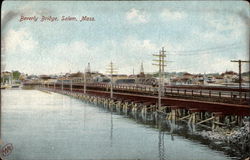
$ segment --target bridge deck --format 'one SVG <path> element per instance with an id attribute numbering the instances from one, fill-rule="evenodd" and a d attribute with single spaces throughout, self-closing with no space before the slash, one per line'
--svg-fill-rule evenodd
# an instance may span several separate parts
<path id="1" fill-rule="evenodd" d="M 221 112 L 225 115 L 235 115 L 246 116 L 250 116 L 250 106 L 248 105 L 243 105 L 231 104 L 212 102 L 207 102 L 195 100 L 191 100 L 175 98 L 167 98 L 163 97 L 162 99 L 162 103 L 171 106 L 178 106 L 183 107 L 188 109 L 192 109 L 193 108 L 198 109 L 209 112 Z M 138 101 L 142 101 L 146 102 L 157 103 L 158 101 L 158 97 L 156 96 L 140 95 L 136 94 L 122 93 L 114 93 L 114 99 L 135 99 Z M 88 90 L 87 92 L 88 94 L 97 95 L 109 95 L 110 93 L 106 91 L 105 91 Z"/>
<path id="2" fill-rule="evenodd" d="M 225 103 L 250 105 L 250 89 L 242 89 L 240 90 L 236 88 L 209 87 L 201 86 L 166 86 L 164 90 L 164 93 L 165 97 L 173 97 L 187 99 L 194 99 L 202 101 L 221 102 Z M 148 86 L 143 86 L 123 85 L 114 85 L 113 87 L 113 91 L 116 92 L 145 95 L 151 95 L 153 96 L 158 94 L 157 88 L 156 87 Z M 106 84 L 98 83 L 89 83 L 91 84 L 87 84 L 87 90 L 91 90 L 110 91 L 110 85 Z M 77 89 L 82 90 L 84 87 L 82 83 L 76 83 L 71 85 L 73 89 Z M 61 88 L 61 84 L 57 83 L 55 84 L 47 84 L 51 87 Z M 64 84 L 64 89 L 69 89 L 71 86 L 68 82 L 68 84 Z M 240 92 L 242 96 L 240 97 Z"/>
<path id="3" fill-rule="evenodd" d="M 213 101 L 213 97 L 209 97 L 210 99 L 200 100 L 198 98 L 192 99 L 180 96 L 176 97 L 172 96 L 166 96 L 162 97 L 162 104 L 169 106 L 178 106 L 190 110 L 194 109 L 204 111 L 216 113 L 222 113 L 225 115 L 231 115 L 250 116 L 249 93 L 248 94 L 249 89 L 245 89 L 240 91 L 247 95 L 244 100 L 248 104 L 235 104 L 216 102 Z M 130 86 L 114 85 L 114 99 L 120 99 L 139 102 L 157 104 L 158 102 L 157 89 L 156 93 L 151 86 L 151 88 L 143 87 L 137 88 L 134 86 Z M 91 94 L 97 96 L 102 96 L 109 97 L 110 91 L 109 85 L 105 84 L 87 84 L 87 94 Z M 83 84 L 72 84 L 72 90 L 78 92 L 83 92 Z M 222 99 L 221 95 L 221 91 L 223 91 L 223 88 L 215 88 L 212 89 L 219 93 L 219 99 Z M 197 88 L 197 86 L 195 90 L 200 89 L 198 93 L 202 98 L 204 93 L 202 93 L 203 89 L 207 90 L 209 88 Z M 58 89 L 61 88 L 60 84 L 49 84 L 50 88 L 54 87 Z M 234 97 L 225 97 L 232 100 L 230 101 L 235 103 L 239 103 L 239 99 L 231 99 Z M 64 84 L 63 90 L 70 90 L 70 84 Z M 187 88 L 184 87 L 184 94 L 187 94 L 186 91 Z M 239 91 L 240 90 L 234 89 L 231 93 Z M 211 96 L 211 93 L 209 93 L 212 90 L 208 90 L 209 96 Z M 230 92 L 227 88 L 225 92 Z M 177 90 L 178 94 L 180 90 Z M 192 96 L 194 91 L 192 90 Z"/>

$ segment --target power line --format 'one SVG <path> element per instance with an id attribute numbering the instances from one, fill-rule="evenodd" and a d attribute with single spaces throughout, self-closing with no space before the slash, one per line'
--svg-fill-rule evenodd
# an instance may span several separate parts
<path id="1" fill-rule="evenodd" d="M 86 77 L 87 69 L 85 67 L 84 72 L 84 94 L 86 94 L 87 84 L 87 79 L 86 81 L 87 75 Z"/>
<path id="2" fill-rule="evenodd" d="M 241 80 L 242 82 L 241 71 L 241 67 L 242 63 L 250 63 L 250 61 L 238 60 L 231 60 L 231 62 L 237 62 L 239 66 L 239 86 L 240 94 L 239 92 L 240 99 L 240 103 L 242 99 L 241 100 L 242 96 L 242 93 L 241 88 L 242 90 L 242 86 L 241 82 L 242 84 Z"/>
<path id="3" fill-rule="evenodd" d="M 164 83 L 162 73 L 164 73 L 164 68 L 166 65 L 165 66 L 166 61 L 163 59 L 166 57 L 166 53 L 165 55 L 166 51 L 165 52 L 164 47 L 162 47 L 162 48 L 159 52 L 159 54 L 154 54 L 152 55 L 160 59 L 154 60 L 152 61 L 157 62 L 152 65 L 155 65 L 159 67 L 159 76 L 158 91 L 158 106 L 160 109 L 161 105 L 161 101 L 162 91 L 163 81 Z"/>
<path id="4" fill-rule="evenodd" d="M 113 74 L 116 73 L 117 73 L 117 69 L 114 68 L 114 65 L 112 61 L 111 61 L 107 69 L 107 73 L 109 73 L 111 77 L 110 88 L 110 96 L 111 100 L 113 97 Z"/>
<path id="5" fill-rule="evenodd" d="M 231 49 L 240 47 L 241 44 L 230 44 L 232 45 L 228 45 L 223 47 L 216 47 L 201 49 L 194 50 L 190 50 L 174 51 L 167 51 L 169 52 L 180 53 L 178 54 L 167 54 L 170 55 L 199 55 L 196 53 L 201 53 L 215 51 L 227 51 L 227 49 L 228 49 L 232 48 Z M 183 54 L 183 52 L 187 53 L 191 53 L 189 54 Z"/>
<path id="6" fill-rule="evenodd" d="M 241 44 L 237 43 L 239 44 L 235 43 L 233 44 L 226 45 L 224 46 L 220 46 L 207 48 L 201 49 L 189 50 L 175 51 L 167 51 L 170 52 L 197 52 L 211 50 L 223 49 L 227 48 L 231 48 L 236 46 L 243 45 Z"/>

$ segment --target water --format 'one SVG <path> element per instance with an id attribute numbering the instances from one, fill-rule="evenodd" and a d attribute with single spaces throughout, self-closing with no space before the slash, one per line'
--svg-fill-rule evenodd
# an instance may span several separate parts
<path id="1" fill-rule="evenodd" d="M 7 158 L 11 160 L 17 160 L 21 159 L 25 160 L 52 159 L 132 159 L 145 159 L 178 160 L 182 159 L 189 160 L 224 160 L 231 159 L 222 152 L 210 149 L 207 145 L 203 145 L 197 141 L 193 141 L 177 135 L 173 136 L 167 131 L 161 131 L 148 125 L 142 124 L 128 117 L 110 112 L 101 107 L 95 106 L 67 96 L 54 93 L 49 94 L 44 92 L 33 90 L 2 90 L 2 138 L 5 143 L 12 143 L 14 147 L 13 151 Z"/>

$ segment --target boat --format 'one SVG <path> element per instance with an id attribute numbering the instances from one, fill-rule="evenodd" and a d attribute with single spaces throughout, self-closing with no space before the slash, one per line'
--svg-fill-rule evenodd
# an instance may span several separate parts
<path id="1" fill-rule="evenodd" d="M 10 87 L 13 88 L 19 88 L 20 86 L 20 84 L 14 84 Z"/>
<path id="2" fill-rule="evenodd" d="M 6 86 L 2 86 L 1 84 L 1 89 L 6 89 Z"/>
<path id="3" fill-rule="evenodd" d="M 1 89 L 4 89 L 11 88 L 11 86 L 7 84 L 3 84 L 5 85 L 1 85 Z"/>

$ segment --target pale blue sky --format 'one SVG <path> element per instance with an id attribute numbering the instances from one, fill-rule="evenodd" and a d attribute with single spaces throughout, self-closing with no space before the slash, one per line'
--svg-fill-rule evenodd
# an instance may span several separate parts
<path id="1" fill-rule="evenodd" d="M 19 70 L 26 73 L 47 74 L 83 71 L 89 61 L 91 64 L 91 68 L 96 71 L 105 72 L 105 68 L 111 60 L 115 63 L 118 69 L 119 73 L 131 74 L 134 67 L 135 73 L 139 72 L 141 62 L 144 63 L 145 72 L 156 72 L 158 67 L 152 66 L 153 54 L 158 52 L 161 47 L 165 47 L 168 55 L 166 60 L 173 61 L 166 66 L 166 71 L 173 72 L 185 71 L 195 73 L 223 72 L 227 70 L 238 71 L 238 65 L 229 61 L 233 59 L 249 60 L 249 48 L 249 3 L 241 1 L 165 1 L 158 1 L 154 2 L 146 1 L 137 2 L 127 1 L 120 2 L 110 1 L 88 1 L 84 2 L 78 1 L 73 2 L 55 1 L 21 1 L 5 1 L 2 5 L 2 22 L 8 22 L 1 25 L 2 37 L 1 36 L 2 49 L 2 64 L 5 70 Z M 20 15 L 29 16 L 51 16 L 60 18 L 62 16 L 75 16 L 79 18 L 83 16 L 95 17 L 95 21 L 91 22 L 64 22 L 60 21 L 56 22 L 19 22 Z M 243 65 L 243 71 L 249 70 L 249 65 Z"/>

